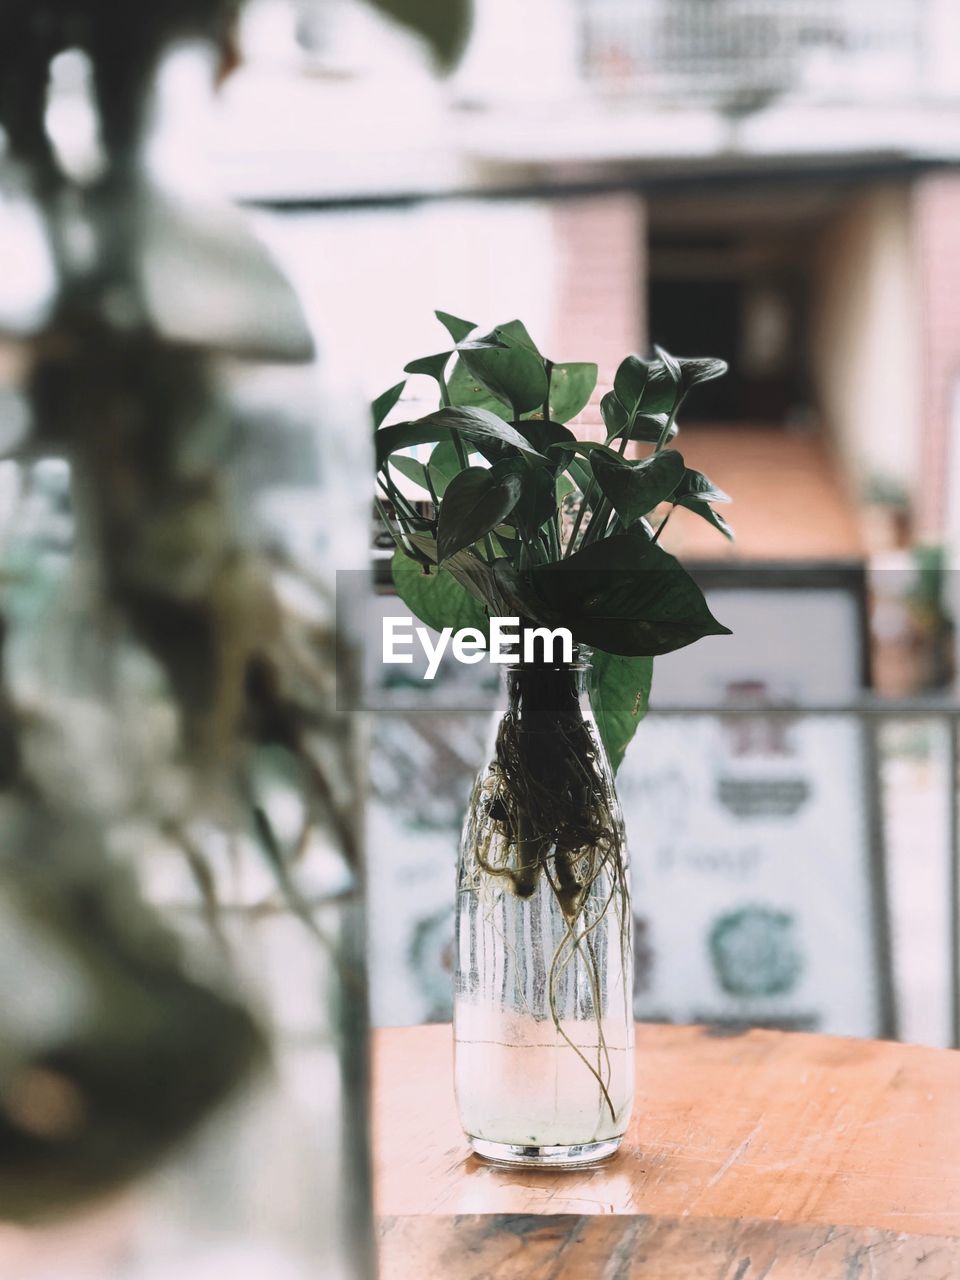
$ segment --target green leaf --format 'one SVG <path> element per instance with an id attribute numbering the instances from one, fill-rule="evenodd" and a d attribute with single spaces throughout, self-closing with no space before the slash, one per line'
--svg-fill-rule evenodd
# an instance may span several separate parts
<path id="1" fill-rule="evenodd" d="M 421 444 L 451 439 L 453 431 L 459 431 L 464 438 L 480 443 L 492 441 L 507 445 L 539 462 L 548 461 L 514 428 L 486 410 L 462 407 L 443 408 L 414 422 L 400 423 L 380 428 L 374 435 L 378 470 L 383 464 L 384 460 L 394 452 Z"/>
<path id="2" fill-rule="evenodd" d="M 455 553 L 448 558 L 443 567 L 461 586 L 489 612 L 503 615 L 505 608 L 504 600 L 495 577 L 493 566 L 489 565 L 471 550 L 467 549 Z M 435 566 L 439 558 L 435 539 L 428 534 L 407 532 L 405 536 L 419 554 Z"/>
<path id="3" fill-rule="evenodd" d="M 616 372 L 614 379 L 614 391 L 619 402 L 628 414 L 634 414 L 639 410 L 650 372 L 650 363 L 636 355 L 628 355 L 621 363 Z"/>
<path id="4" fill-rule="evenodd" d="M 444 373 L 447 364 L 453 352 L 448 351 L 414 359 L 404 366 L 404 372 L 412 374 L 423 374 L 433 378 L 442 386 Z"/>
<path id="5" fill-rule="evenodd" d="M 530 543 L 535 541 L 539 530 L 544 523 L 554 517 L 558 506 L 554 474 L 549 469 L 537 466 L 529 467 L 518 460 L 506 465 L 520 469 L 520 478 L 522 486 L 522 495 L 509 519 Z"/>
<path id="6" fill-rule="evenodd" d="M 511 409 L 491 394 L 470 372 L 458 356 L 448 380 L 448 395 L 453 406 L 481 408 L 493 413 L 507 421 L 511 418 Z"/>
<path id="7" fill-rule="evenodd" d="M 392 578 L 399 596 L 415 616 L 424 624 L 438 631 L 449 625 L 456 630 L 466 627 L 474 627 L 487 634 L 488 616 L 482 604 L 445 568 L 435 568 L 426 573 L 398 547 L 391 563 Z"/>
<path id="8" fill-rule="evenodd" d="M 545 422 L 542 418 L 526 418 L 520 424 L 521 432 L 535 448 L 550 460 L 555 470 L 562 466 L 564 457 L 569 456 L 568 446 L 571 451 L 577 444 L 576 438 L 568 428 L 559 423 L 552 421 Z"/>
<path id="9" fill-rule="evenodd" d="M 682 383 L 682 373 L 679 361 L 662 347 L 654 344 L 654 350 L 669 378 L 677 387 Z"/>
<path id="10" fill-rule="evenodd" d="M 659 348 L 655 348 L 661 358 L 650 365 L 647 380 L 639 407 L 641 412 L 648 415 L 659 413 L 672 414 L 681 395 L 680 370 L 677 360 Z"/>
<path id="11" fill-rule="evenodd" d="M 589 459 L 595 454 L 601 454 L 619 462 L 628 462 L 607 444 L 599 441 L 575 439 L 571 442 L 561 442 L 549 447 L 550 456 L 555 457 L 559 455 L 567 456 L 574 454 Z"/>
<path id="12" fill-rule="evenodd" d="M 582 495 L 586 495 L 591 486 L 593 479 L 592 473 L 588 466 L 578 459 L 571 459 L 566 463 L 566 468 Z M 594 489 L 595 496 L 598 491 Z"/>
<path id="13" fill-rule="evenodd" d="M 561 423 L 567 422 L 579 414 L 588 403 L 596 385 L 598 370 L 596 363 L 565 363 L 552 366 L 550 386 L 550 412 L 552 420 Z"/>
<path id="14" fill-rule="evenodd" d="M 657 443 L 663 435 L 664 430 L 669 419 L 666 413 L 639 414 L 634 422 L 629 438 L 634 441 Z M 678 433 L 678 428 L 676 422 L 672 422 L 666 437 L 665 443 L 674 439 Z"/>
<path id="15" fill-rule="evenodd" d="M 437 545 L 439 559 L 441 563 L 456 552 L 473 545 L 506 519 L 515 508 L 522 492 L 522 483 L 519 475 L 512 469 L 490 469 L 474 467 L 461 472 L 453 478 L 448 486 L 439 511 Z"/>
<path id="16" fill-rule="evenodd" d="M 489 347 L 469 344 L 460 348 L 460 359 L 469 371 L 488 392 L 511 407 L 515 418 L 542 405 L 547 393 L 547 379 L 542 359 L 532 351 L 522 346 Z"/>
<path id="17" fill-rule="evenodd" d="M 509 347 L 520 348 L 533 353 L 542 361 L 543 357 L 523 323 L 518 320 L 513 320 L 504 324 L 495 326 L 494 333 L 497 340 Z"/>
<path id="18" fill-rule="evenodd" d="M 406 385 L 405 380 L 396 384 L 380 395 L 371 403 L 371 411 L 374 425 L 374 429 L 378 429 L 388 415 L 398 402 Z"/>
<path id="19" fill-rule="evenodd" d="M 695 385 L 721 377 L 728 371 L 727 362 L 719 358 L 705 357 L 681 357 L 678 361 L 681 373 L 681 383 L 683 396 Z"/>
<path id="20" fill-rule="evenodd" d="M 461 469 L 459 457 L 455 446 L 451 440 L 442 440 L 436 445 L 431 454 L 428 465 L 431 479 L 438 497 L 442 497 L 450 481 Z"/>
<path id="21" fill-rule="evenodd" d="M 447 330 L 455 344 L 463 341 L 476 327 L 474 322 L 464 320 L 443 311 L 438 310 L 433 313 L 437 319 Z"/>
<path id="22" fill-rule="evenodd" d="M 447 426 L 452 430 L 457 430 L 468 439 L 474 440 L 480 445 L 488 441 L 493 441 L 513 448 L 537 463 L 548 464 L 549 460 L 517 429 L 490 413 L 480 409 L 448 407 L 427 416 L 438 424 Z"/>
<path id="23" fill-rule="evenodd" d="M 595 648 L 590 676 L 590 697 L 601 738 L 609 756 L 614 772 L 619 768 L 627 748 L 647 710 L 653 671 L 653 659 L 649 657 L 628 657 L 607 653 Z"/>
<path id="24" fill-rule="evenodd" d="M 591 467 L 601 489 L 625 524 L 631 525 L 672 495 L 682 481 L 685 469 L 682 457 L 675 450 L 666 450 L 639 461 L 630 461 L 609 453 L 593 452 L 590 456 Z"/>
<path id="25" fill-rule="evenodd" d="M 455 64 L 465 44 L 471 21 L 471 5 L 469 0 L 415 0 L 369 0 L 372 6 L 428 41 L 439 67 L 447 69 Z"/>
<path id="26" fill-rule="evenodd" d="M 705 636 L 730 633 L 713 617 L 697 584 L 672 556 L 641 536 L 625 533 L 593 543 L 564 560 L 519 571 L 501 560 L 492 567 L 505 598 L 544 625 L 569 627 L 576 641 L 622 656 L 654 656 L 681 648 Z"/>
<path id="27" fill-rule="evenodd" d="M 555 484 L 556 504 L 559 507 L 567 496 L 577 491 L 577 486 L 572 478 L 564 474 L 557 475 Z"/>
<path id="28" fill-rule="evenodd" d="M 707 502 L 695 497 L 684 497 L 679 500 L 677 504 L 694 512 L 709 523 L 731 541 L 735 541 L 735 535 L 733 529 L 723 516 L 712 508 Z"/>
<path id="29" fill-rule="evenodd" d="M 616 438 L 622 435 L 627 428 L 629 419 L 627 411 L 614 391 L 608 391 L 602 398 L 600 404 L 601 415 L 608 433 L 608 439 Z"/>
<path id="30" fill-rule="evenodd" d="M 404 455 L 390 457 L 390 466 L 394 468 L 407 478 L 425 490 L 429 497 L 430 487 L 427 477 L 427 468 L 417 460 Z"/>
<path id="31" fill-rule="evenodd" d="M 678 502 L 681 498 L 694 497 L 706 502 L 715 502 L 728 503 L 732 501 L 731 497 L 716 486 L 702 473 L 693 469 L 685 468 L 683 478 L 674 495 L 674 501 Z"/>

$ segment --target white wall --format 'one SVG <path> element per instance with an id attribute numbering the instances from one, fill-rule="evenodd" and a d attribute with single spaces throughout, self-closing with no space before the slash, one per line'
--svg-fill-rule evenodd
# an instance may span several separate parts
<path id="1" fill-rule="evenodd" d="M 816 256 L 814 301 L 810 327 L 811 358 L 821 411 L 855 492 L 860 492 L 872 480 L 894 481 L 910 493 L 917 476 L 920 426 L 919 307 L 913 270 L 909 186 L 878 186 L 853 199 L 849 207 L 835 218 L 823 234 Z"/>

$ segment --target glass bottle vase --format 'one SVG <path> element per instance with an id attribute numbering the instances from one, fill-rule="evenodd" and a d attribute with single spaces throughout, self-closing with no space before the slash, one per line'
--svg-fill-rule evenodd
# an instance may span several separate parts
<path id="1" fill-rule="evenodd" d="M 506 705 L 497 718 L 492 750 L 475 783 L 463 831 L 458 871 L 454 1017 L 456 1093 L 461 1122 L 476 1154 L 496 1163 L 566 1166 L 595 1163 L 616 1153 L 627 1126 L 633 1102 L 634 1058 L 632 924 L 627 846 L 610 762 L 601 741 L 588 696 L 589 658 L 566 664 L 517 664 L 506 669 Z"/>

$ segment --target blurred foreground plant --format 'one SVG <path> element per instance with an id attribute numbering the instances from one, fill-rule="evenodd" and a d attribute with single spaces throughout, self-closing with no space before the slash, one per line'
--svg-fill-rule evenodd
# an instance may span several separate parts
<path id="1" fill-rule="evenodd" d="M 286 910 L 332 958 L 337 994 L 331 1009 L 343 1092 L 340 1172 L 352 1200 L 341 1225 L 359 1276 L 372 1271 L 365 1138 L 365 993 L 361 936 L 355 926 L 333 939 L 317 917 L 327 891 L 348 903 L 359 891 L 359 794 L 349 726 L 334 704 L 334 666 L 348 680 L 350 657 L 333 626 L 332 562 L 319 575 L 261 538 L 233 496 L 240 442 L 229 382 L 234 361 L 309 361 L 313 344 L 291 289 L 234 214 L 155 187 L 143 162 L 155 70 L 174 41 L 210 40 L 228 65 L 237 0 L 181 0 L 139 7 L 112 0 L 0 0 L 0 122 L 7 141 L 0 223 L 10 253 L 47 252 L 32 295 L 8 298 L 0 275 L 0 331 L 18 344 L 26 428 L 10 452 L 25 490 L 45 458 L 67 463 L 71 528 L 53 561 L 26 530 L 8 536 L 0 572 L 0 614 L 7 636 L 0 709 L 0 956 L 16 980 L 0 996 L 0 1220 L 29 1220 L 64 1211 L 128 1179 L 154 1162 L 267 1059 L 274 1009 L 251 1009 L 231 926 L 237 917 L 231 887 L 238 864 L 253 855 L 270 872 L 270 889 L 245 904 L 250 917 Z M 173 852 L 189 871 L 220 959 L 204 962 L 141 886 L 152 861 Z M 64 55 L 89 71 L 85 103 L 95 144 L 79 164 L 50 127 L 50 78 Z M 429 38 L 441 63 L 451 60 L 464 35 L 466 6 L 408 0 L 373 0 L 376 6 Z M 306 891 L 303 875 L 317 849 L 337 874 Z"/>

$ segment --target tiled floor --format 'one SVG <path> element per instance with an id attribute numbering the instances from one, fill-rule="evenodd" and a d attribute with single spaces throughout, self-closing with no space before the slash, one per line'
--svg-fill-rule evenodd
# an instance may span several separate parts
<path id="1" fill-rule="evenodd" d="M 864 551 L 852 495 L 847 493 L 821 435 L 813 431 L 759 426 L 698 425 L 682 428 L 677 444 L 688 466 L 704 472 L 732 497 L 733 503 L 720 509 L 734 527 L 738 540 L 732 545 L 697 516 L 681 508 L 674 512 L 662 539 L 663 547 L 684 559 L 744 559 L 748 560 L 845 559 L 861 557 Z"/>

